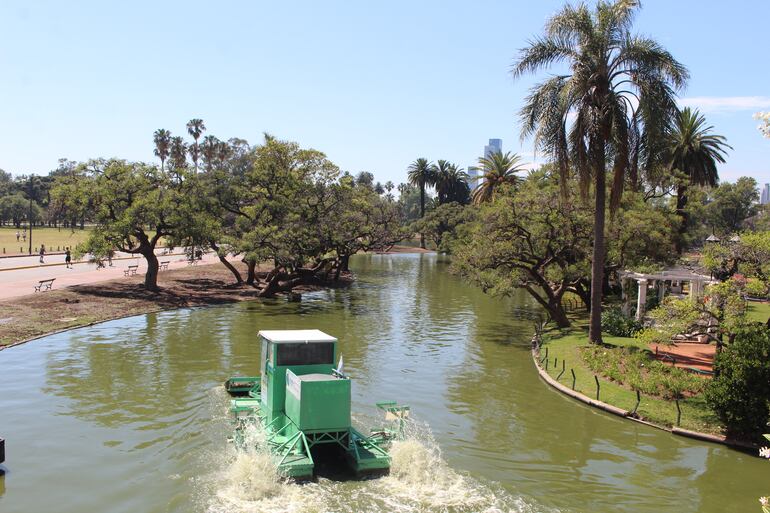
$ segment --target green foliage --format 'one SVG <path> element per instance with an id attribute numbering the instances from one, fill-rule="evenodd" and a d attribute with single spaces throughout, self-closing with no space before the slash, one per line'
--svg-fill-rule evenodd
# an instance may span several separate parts
<path id="1" fill-rule="evenodd" d="M 701 392 L 705 387 L 705 380 L 687 371 L 667 365 L 653 359 L 649 352 L 632 347 L 612 348 L 600 346 L 588 346 L 581 349 L 582 357 L 591 370 L 617 382 L 625 385 L 644 394 L 671 399 L 679 398 L 684 394 L 693 395 Z"/>
<path id="2" fill-rule="evenodd" d="M 534 173 L 521 183 L 516 192 L 511 185 L 499 186 L 492 201 L 480 205 L 476 219 L 463 233 L 462 243 L 456 246 L 453 268 L 472 282 L 493 294 L 508 295 L 515 289 L 524 288 L 562 326 L 569 324 L 561 305 L 561 299 L 566 292 L 582 287 L 589 273 L 588 255 L 591 242 L 591 213 L 583 204 L 561 201 L 555 179 L 544 173 Z"/>
<path id="3" fill-rule="evenodd" d="M 647 343 L 671 344 L 673 336 L 686 333 L 704 335 L 715 341 L 719 335 L 726 335 L 729 341 L 736 332 L 744 328 L 749 322 L 746 312 L 746 304 L 743 298 L 744 282 L 734 279 L 710 285 L 706 288 L 704 295 L 696 298 L 678 298 L 670 296 L 666 297 L 658 308 L 651 310 L 648 315 L 652 318 L 652 326 L 638 333 L 638 338 Z M 718 329 L 717 333 L 708 332 L 709 326 Z"/>
<path id="4" fill-rule="evenodd" d="M 749 177 L 740 177 L 735 183 L 723 182 L 711 192 L 710 197 L 711 201 L 707 204 L 705 211 L 707 223 L 716 234 L 725 235 L 736 233 L 742 229 L 745 220 L 757 214 L 759 207 L 758 203 L 759 197 L 756 179 Z"/>
<path id="5" fill-rule="evenodd" d="M 770 330 L 758 325 L 753 327 L 744 329 L 737 333 L 733 344 L 724 348 L 717 356 L 715 362 L 715 377 L 706 389 L 706 400 L 725 424 L 731 434 L 747 436 L 759 434 L 766 428 L 770 413 Z"/>
<path id="6" fill-rule="evenodd" d="M 453 248 L 458 242 L 458 232 L 463 224 L 470 222 L 474 217 L 475 210 L 470 207 L 464 207 L 456 202 L 442 204 L 428 212 L 425 217 L 410 225 L 409 230 L 413 233 L 423 233 L 434 245 L 439 252 L 451 253 Z"/>
<path id="7" fill-rule="evenodd" d="M 604 310 L 601 318 L 602 324 L 602 331 L 614 336 L 629 337 L 633 337 L 642 329 L 642 325 L 633 318 L 626 317 L 619 308 L 612 308 Z"/>

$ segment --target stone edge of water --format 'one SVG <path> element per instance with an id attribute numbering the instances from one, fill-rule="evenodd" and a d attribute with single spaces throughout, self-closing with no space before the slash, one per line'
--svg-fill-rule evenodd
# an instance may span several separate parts
<path id="1" fill-rule="evenodd" d="M 538 359 L 539 349 L 537 342 L 537 335 L 532 340 L 532 359 L 540 377 L 550 386 L 560 392 L 576 400 L 622 418 L 639 423 L 677 435 L 697 440 L 720 444 L 743 450 L 749 449 L 754 450 L 759 446 L 739 441 L 729 440 L 723 435 L 715 435 L 688 430 L 676 427 L 669 427 L 630 416 L 631 412 L 603 402 L 592 399 L 560 383 L 551 377 L 542 367 Z"/>

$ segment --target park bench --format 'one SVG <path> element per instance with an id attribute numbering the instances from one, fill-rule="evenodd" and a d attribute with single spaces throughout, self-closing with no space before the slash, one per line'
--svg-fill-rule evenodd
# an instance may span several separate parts
<path id="1" fill-rule="evenodd" d="M 34 286 L 35 292 L 39 292 L 42 290 L 50 290 L 52 289 L 52 285 L 55 279 L 55 278 L 52 279 L 40 280 L 38 284 Z"/>
<path id="2" fill-rule="evenodd" d="M 169 261 L 163 261 L 159 262 L 159 269 L 162 270 L 168 270 Z"/>
<path id="3" fill-rule="evenodd" d="M 129 265 L 127 269 L 123 271 L 125 276 L 136 275 L 138 269 L 138 265 Z"/>

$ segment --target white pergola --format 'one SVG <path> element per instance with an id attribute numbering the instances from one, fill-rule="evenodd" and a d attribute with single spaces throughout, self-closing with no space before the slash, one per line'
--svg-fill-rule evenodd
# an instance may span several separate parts
<path id="1" fill-rule="evenodd" d="M 684 284 L 689 283 L 689 296 L 694 298 L 702 294 L 706 285 L 718 281 L 709 276 L 700 274 L 691 269 L 683 267 L 676 267 L 653 273 L 641 273 L 630 271 L 624 271 L 620 273 L 623 304 L 623 310 L 626 315 L 630 314 L 630 307 L 628 294 L 630 282 L 636 281 L 638 289 L 636 312 L 636 319 L 641 320 L 644 316 L 647 297 L 648 287 L 656 291 L 661 302 L 667 292 L 674 294 L 683 294 Z"/>

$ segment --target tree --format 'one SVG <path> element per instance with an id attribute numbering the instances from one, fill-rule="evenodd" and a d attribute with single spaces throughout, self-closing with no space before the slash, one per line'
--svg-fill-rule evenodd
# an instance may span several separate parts
<path id="1" fill-rule="evenodd" d="M 739 232 L 743 227 L 744 222 L 758 213 L 760 206 L 758 205 L 759 197 L 756 180 L 750 177 L 741 177 L 734 183 L 723 183 L 713 190 L 710 196 L 710 201 L 705 207 L 706 220 L 712 229 L 712 233 L 717 233 L 723 236 Z"/>
<path id="2" fill-rule="evenodd" d="M 184 180 L 174 182 L 153 166 L 113 159 L 109 160 L 94 160 L 83 166 L 80 173 L 73 176 L 59 177 L 52 194 L 63 207 L 79 216 L 85 215 L 86 208 L 96 225 L 86 242 L 77 248 L 79 252 L 89 252 L 99 257 L 114 249 L 134 254 L 141 254 L 147 262 L 147 269 L 144 285 L 147 290 L 157 291 L 158 261 L 154 250 L 163 237 L 182 237 L 184 229 L 189 228 L 189 221 L 192 217 Z"/>
<path id="3" fill-rule="evenodd" d="M 478 159 L 481 183 L 473 190 L 472 197 L 473 204 L 477 205 L 490 200 L 494 197 L 495 189 L 504 184 L 509 184 L 514 187 L 522 180 L 515 174 L 526 170 L 521 163 L 521 156 L 508 152 L 504 154 L 499 151 Z"/>
<path id="4" fill-rule="evenodd" d="M 214 166 L 221 157 L 226 157 L 226 153 L 222 153 L 221 141 L 213 135 L 207 135 L 204 139 L 201 145 L 201 153 L 207 172 L 211 172 Z"/>
<path id="5" fill-rule="evenodd" d="M 475 209 L 465 207 L 455 202 L 441 204 L 436 208 L 428 212 L 424 218 L 418 220 L 410 226 L 410 233 L 424 233 L 429 240 L 433 242 L 438 251 L 446 253 L 452 253 L 454 247 L 457 242 L 459 230 L 474 218 Z"/>
<path id="6" fill-rule="evenodd" d="M 708 385 L 705 392 L 706 401 L 724 424 L 729 435 L 741 437 L 750 437 L 758 435 L 766 430 L 770 412 L 770 331 L 760 324 L 741 329 L 736 335 L 734 343 L 717 355 L 714 363 L 715 377 Z"/>
<path id="7" fill-rule="evenodd" d="M 542 173 L 536 173 L 523 182 L 516 192 L 510 184 L 498 186 L 494 199 L 481 205 L 476 220 L 458 244 L 453 257 L 453 268 L 472 282 L 478 284 L 486 292 L 498 295 L 509 295 L 516 289 L 524 289 L 545 309 L 558 327 L 568 327 L 570 323 L 562 303 L 563 295 L 569 291 L 574 292 L 588 274 L 588 256 L 591 240 L 591 217 L 589 209 L 579 204 L 560 201 L 558 186 L 555 181 Z"/>
<path id="8" fill-rule="evenodd" d="M 366 187 L 372 189 L 374 186 L 374 176 L 371 172 L 361 171 L 356 175 L 355 182 L 357 186 Z"/>
<path id="9" fill-rule="evenodd" d="M 202 119 L 194 118 L 189 121 L 186 126 L 188 133 L 194 138 L 194 144 L 189 149 L 190 154 L 193 161 L 196 174 L 198 170 L 198 161 L 200 153 L 200 149 L 198 144 L 198 140 L 206 128 Z"/>
<path id="10" fill-rule="evenodd" d="M 161 160 L 161 172 L 165 171 L 165 162 L 169 155 L 171 144 L 171 133 L 165 129 L 159 129 L 154 132 L 153 139 L 155 145 L 154 154 Z"/>
<path id="11" fill-rule="evenodd" d="M 410 184 L 419 188 L 420 192 L 420 218 L 424 217 L 425 213 L 425 194 L 426 188 L 435 184 L 436 177 L 435 170 L 435 166 L 425 158 L 417 158 L 408 168 L 408 180 Z M 420 234 L 420 247 L 425 249 L 425 239 L 424 234 Z"/>
<path id="12" fill-rule="evenodd" d="M 680 230 L 680 240 L 683 236 L 687 229 L 688 218 L 686 210 L 687 200 L 687 190 L 690 185 L 716 186 L 719 180 L 717 168 L 717 163 L 725 163 L 726 148 L 733 149 L 727 144 L 724 136 L 712 134 L 713 126 L 706 126 L 706 119 L 697 110 L 693 111 L 687 107 L 678 112 L 675 118 L 675 122 L 668 134 L 669 142 L 669 171 L 673 174 L 679 174 L 676 196 L 676 210 L 682 219 Z M 676 251 L 681 254 L 683 247 L 683 241 L 679 240 Z"/>
<path id="13" fill-rule="evenodd" d="M 187 152 L 187 146 L 182 137 L 178 136 L 171 138 L 170 155 L 170 169 L 179 177 L 187 169 L 187 162 L 186 158 Z"/>
<path id="14" fill-rule="evenodd" d="M 754 118 L 759 120 L 761 124 L 757 127 L 765 138 L 770 138 L 770 112 L 759 112 L 754 115 Z"/>
<path id="15" fill-rule="evenodd" d="M 612 160 L 612 182 L 609 207 L 614 210 L 619 206 L 629 162 L 630 149 L 629 136 L 631 119 L 638 117 L 642 123 L 651 127 L 663 125 L 676 108 L 672 87 L 681 88 L 689 76 L 686 69 L 654 40 L 631 33 L 634 15 L 640 6 L 637 0 L 618 0 L 612 3 L 600 1 L 593 12 L 584 4 L 565 6 L 547 22 L 544 35 L 536 38 L 521 52 L 511 71 L 516 78 L 562 62 L 567 64 L 568 72 L 550 77 L 533 89 L 521 111 L 523 123 L 522 136 L 535 136 L 535 144 L 544 150 L 558 165 L 562 195 L 567 193 L 567 177 L 572 169 L 577 173 L 582 195 L 585 199 L 593 182 L 594 204 L 594 230 L 591 281 L 591 312 L 589 338 L 593 343 L 601 343 L 601 316 L 605 250 L 605 218 L 608 158 Z"/>
<path id="16" fill-rule="evenodd" d="M 468 203 L 470 198 L 470 188 L 468 184 L 468 175 L 454 164 L 445 160 L 438 160 L 435 169 L 435 186 L 439 204 L 443 204 L 455 202 L 463 205 Z"/>

